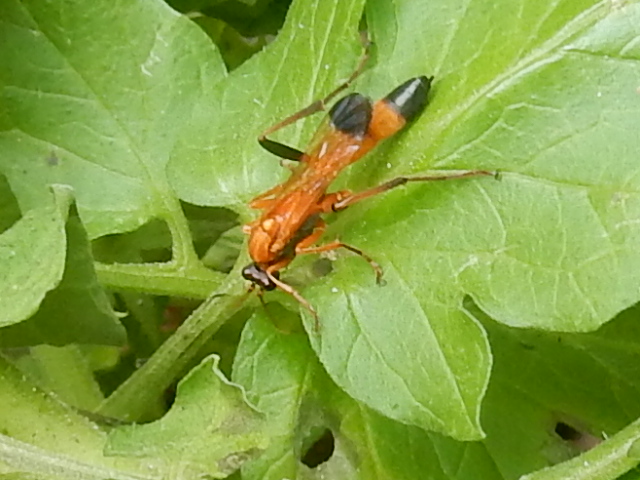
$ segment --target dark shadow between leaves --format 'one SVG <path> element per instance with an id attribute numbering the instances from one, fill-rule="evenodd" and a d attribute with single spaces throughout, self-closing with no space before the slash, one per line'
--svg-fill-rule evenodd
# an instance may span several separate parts
<path id="1" fill-rule="evenodd" d="M 203 207 L 182 203 L 183 210 L 188 222 L 194 248 L 198 257 L 202 259 L 209 268 L 226 272 L 231 268 L 237 257 L 242 238 L 230 230 L 238 224 L 237 214 L 230 209 Z M 172 242 L 171 233 L 166 223 L 158 219 L 153 219 L 132 232 L 104 236 L 94 240 L 92 244 L 94 258 L 104 264 L 125 263 L 162 263 L 171 261 Z M 218 240 L 225 240 L 223 245 L 218 245 Z"/>
<path id="2" fill-rule="evenodd" d="M 0 174 L 0 234 L 7 230 L 17 222 L 21 217 L 20 209 L 17 201 L 5 176 Z"/>

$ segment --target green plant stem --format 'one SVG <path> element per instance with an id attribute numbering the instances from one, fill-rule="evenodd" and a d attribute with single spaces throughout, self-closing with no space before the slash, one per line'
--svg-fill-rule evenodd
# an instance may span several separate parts
<path id="1" fill-rule="evenodd" d="M 98 409 L 98 413 L 108 416 L 130 421 L 138 419 L 153 402 L 161 396 L 166 388 L 171 385 L 200 349 L 228 318 L 242 306 L 241 293 L 244 282 L 238 272 L 234 269 L 223 286 L 200 305 L 178 329 L 154 354 L 144 365 L 130 376 Z"/>
<path id="2" fill-rule="evenodd" d="M 169 185 L 164 183 L 166 179 L 162 178 L 163 187 L 159 192 L 164 204 L 167 208 L 166 214 L 164 218 L 171 233 L 172 241 L 172 258 L 178 265 L 199 265 L 199 260 L 193 245 L 193 240 L 185 214 L 178 200 L 172 194 L 167 194 L 172 191 Z"/>
<path id="3" fill-rule="evenodd" d="M 520 480 L 613 480 L 618 478 L 624 473 L 637 466 L 640 460 L 640 420 L 636 420 L 615 435 L 600 444 L 594 448 L 566 462 L 523 476 Z"/>
<path id="4" fill-rule="evenodd" d="M 95 268 L 100 282 L 107 287 L 117 290 L 121 289 L 130 290 L 155 295 L 164 295 L 181 296 L 189 298 L 204 299 L 221 284 L 226 275 L 203 267 L 199 262 L 193 266 L 182 267 L 173 262 L 168 263 L 146 264 L 108 264 L 96 263 Z"/>

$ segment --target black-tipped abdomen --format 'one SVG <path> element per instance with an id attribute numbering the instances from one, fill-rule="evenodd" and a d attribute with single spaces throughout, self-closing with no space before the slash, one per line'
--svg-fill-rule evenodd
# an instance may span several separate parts
<path id="1" fill-rule="evenodd" d="M 358 93 L 354 93 L 344 97 L 333 106 L 329 113 L 330 120 L 333 127 L 342 132 L 358 137 L 362 137 L 366 133 L 370 123 L 372 115 L 372 105 L 370 100 L 366 97 Z"/>
<path id="2" fill-rule="evenodd" d="M 391 105 L 408 121 L 410 121 L 422 112 L 426 106 L 427 102 L 427 97 L 434 77 L 419 76 L 406 81 L 391 92 L 384 100 Z"/>

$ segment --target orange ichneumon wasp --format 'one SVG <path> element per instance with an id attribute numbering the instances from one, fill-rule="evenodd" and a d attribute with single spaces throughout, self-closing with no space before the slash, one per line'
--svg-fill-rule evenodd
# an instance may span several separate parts
<path id="1" fill-rule="evenodd" d="M 327 227 L 321 215 L 340 211 L 363 200 L 409 182 L 444 180 L 496 174 L 485 170 L 469 170 L 435 176 L 398 177 L 356 194 L 348 190 L 327 193 L 329 186 L 342 170 L 362 157 L 380 142 L 398 132 L 425 109 L 433 77 L 420 76 L 407 80 L 382 99 L 375 102 L 358 93 L 349 94 L 337 101 L 328 114 L 328 123 L 316 133 L 308 149 L 303 152 L 266 137 L 298 120 L 325 109 L 328 102 L 352 83 L 363 70 L 367 57 L 366 53 L 349 79 L 326 96 L 264 131 L 258 139 L 262 147 L 281 158 L 298 162 L 287 180 L 250 201 L 250 207 L 263 211 L 259 218 L 243 227 L 243 231 L 249 235 L 248 248 L 253 262 L 242 270 L 243 277 L 252 282 L 251 290 L 257 287 L 264 291 L 279 289 L 291 295 L 318 320 L 316 311 L 299 292 L 279 278 L 279 272 L 290 264 L 298 254 L 317 253 L 343 248 L 363 257 L 372 266 L 379 284 L 382 278 L 382 269 L 373 259 L 357 248 L 337 240 L 321 245 L 315 245 Z"/>

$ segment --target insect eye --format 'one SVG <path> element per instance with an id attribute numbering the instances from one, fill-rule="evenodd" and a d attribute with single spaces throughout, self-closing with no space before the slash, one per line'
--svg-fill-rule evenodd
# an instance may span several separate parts
<path id="1" fill-rule="evenodd" d="M 257 285 L 261 288 L 265 290 L 270 291 L 276 288 L 276 286 L 270 278 L 267 272 L 254 263 L 252 263 L 243 268 L 242 273 L 243 278 L 252 282 Z M 277 278 L 279 275 L 273 275 Z"/>

